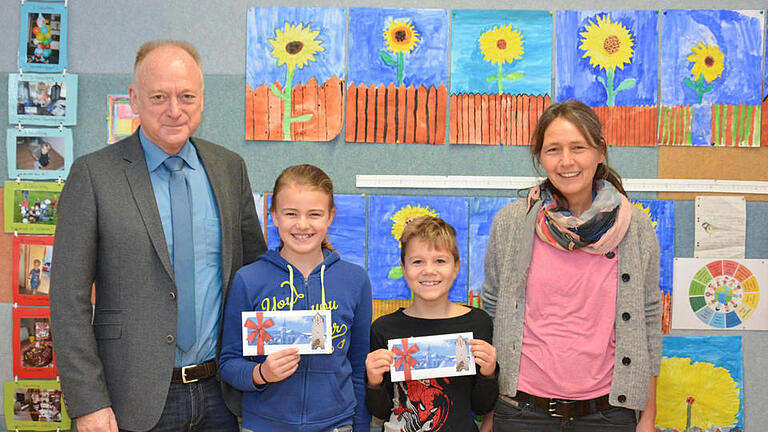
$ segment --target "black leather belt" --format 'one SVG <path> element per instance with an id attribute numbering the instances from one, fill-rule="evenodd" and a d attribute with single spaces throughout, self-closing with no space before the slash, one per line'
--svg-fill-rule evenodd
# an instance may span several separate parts
<path id="1" fill-rule="evenodd" d="M 559 417 L 574 418 L 592 414 L 614 408 L 609 402 L 609 395 L 605 395 L 589 400 L 575 400 L 553 399 L 534 396 L 518 390 L 516 396 L 511 399 L 519 403 L 526 403 L 536 407 L 554 417 Z"/>
<path id="2" fill-rule="evenodd" d="M 181 383 L 192 383 L 197 381 L 215 376 L 217 372 L 217 365 L 215 360 L 210 360 L 200 364 L 187 366 L 173 369 L 172 382 Z"/>

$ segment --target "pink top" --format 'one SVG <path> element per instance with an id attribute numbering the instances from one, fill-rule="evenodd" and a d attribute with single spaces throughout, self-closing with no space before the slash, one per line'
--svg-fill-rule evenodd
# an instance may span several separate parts
<path id="1" fill-rule="evenodd" d="M 532 258 L 527 281 L 523 339 L 518 382 L 518 390 L 541 397 L 582 400 L 595 398 L 609 393 L 613 374 L 615 345 L 615 318 L 618 275 L 618 261 L 615 250 L 607 255 L 595 255 L 580 251 L 562 251 L 550 246 L 535 236 Z"/>

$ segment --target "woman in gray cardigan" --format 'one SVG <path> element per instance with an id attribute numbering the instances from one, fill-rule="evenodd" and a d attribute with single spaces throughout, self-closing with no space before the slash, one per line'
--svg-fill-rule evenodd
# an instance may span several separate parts
<path id="1" fill-rule="evenodd" d="M 567 101 L 550 106 L 540 118 L 533 135 L 531 150 L 535 166 L 545 172 L 547 179 L 522 199 L 506 206 L 495 216 L 486 252 L 483 307 L 494 319 L 494 344 L 498 351 L 500 395 L 493 419 L 493 432 L 590 431 L 654 432 L 656 379 L 660 369 L 661 355 L 660 292 L 658 287 L 659 249 L 656 235 L 647 216 L 627 200 L 619 175 L 607 166 L 606 147 L 598 118 L 590 108 L 578 101 Z"/>

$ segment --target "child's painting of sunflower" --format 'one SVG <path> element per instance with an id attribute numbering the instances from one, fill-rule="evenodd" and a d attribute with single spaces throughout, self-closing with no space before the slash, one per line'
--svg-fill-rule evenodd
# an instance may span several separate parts
<path id="1" fill-rule="evenodd" d="M 321 41 L 316 38 L 320 32 L 319 30 L 312 30 L 309 25 L 304 26 L 302 23 L 292 24 L 286 22 L 283 30 L 275 29 L 275 38 L 268 41 L 273 46 L 272 56 L 276 58 L 278 66 L 286 65 L 289 73 L 295 70 L 296 66 L 301 69 L 311 61 L 316 61 L 315 54 L 325 49 L 321 46 Z"/>
<path id="2" fill-rule="evenodd" d="M 395 19 L 386 28 L 383 33 L 386 49 L 396 54 L 401 53 L 407 54 L 411 52 L 417 45 L 420 41 L 418 32 L 410 20 L 404 19 Z"/>
<path id="3" fill-rule="evenodd" d="M 486 31 L 479 37 L 480 51 L 484 56 L 484 60 L 489 61 L 493 64 L 508 63 L 512 64 L 513 60 L 521 59 L 524 53 L 523 38 L 521 32 L 517 29 L 513 30 L 511 23 L 506 25 L 496 26 L 491 30 Z"/>
<path id="4" fill-rule="evenodd" d="M 411 293 L 403 277 L 403 271 L 401 267 L 401 246 L 399 240 L 407 223 L 414 218 L 424 216 L 440 217 L 456 229 L 459 252 L 462 262 L 457 279 L 449 293 L 449 300 L 463 303 L 467 301 L 467 271 L 465 265 L 468 252 L 468 198 L 436 196 L 428 197 L 393 196 L 371 196 L 369 200 L 368 235 L 368 269 L 371 279 L 374 299 L 385 300 L 410 299 Z"/>

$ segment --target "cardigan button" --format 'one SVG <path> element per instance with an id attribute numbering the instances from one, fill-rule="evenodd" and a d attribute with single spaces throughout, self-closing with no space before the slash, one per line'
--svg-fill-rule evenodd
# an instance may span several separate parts
<path id="1" fill-rule="evenodd" d="M 176 294 L 173 292 L 169 292 L 169 296 L 171 301 L 174 301 L 176 298 Z"/>
<path id="2" fill-rule="evenodd" d="M 623 282 L 629 282 L 630 279 L 630 275 L 627 273 L 623 273 L 621 277 Z"/>
<path id="3" fill-rule="evenodd" d="M 169 334 L 169 335 L 166 336 L 166 340 L 167 344 L 171 344 L 174 343 L 175 339 L 175 337 L 174 336 Z"/>
<path id="4" fill-rule="evenodd" d="M 615 253 L 613 251 L 609 251 L 609 252 L 605 254 L 605 257 L 609 259 L 613 259 L 615 257 Z"/>
<path id="5" fill-rule="evenodd" d="M 631 363 L 631 359 L 628 357 L 623 357 L 622 360 L 622 364 L 626 366 L 629 366 Z"/>
<path id="6" fill-rule="evenodd" d="M 625 395 L 619 395 L 617 399 L 619 403 L 625 403 L 627 398 L 626 397 Z"/>
<path id="7" fill-rule="evenodd" d="M 629 321 L 631 317 L 631 316 L 628 312 L 624 312 L 623 314 L 622 312 L 622 319 L 625 321 Z"/>

